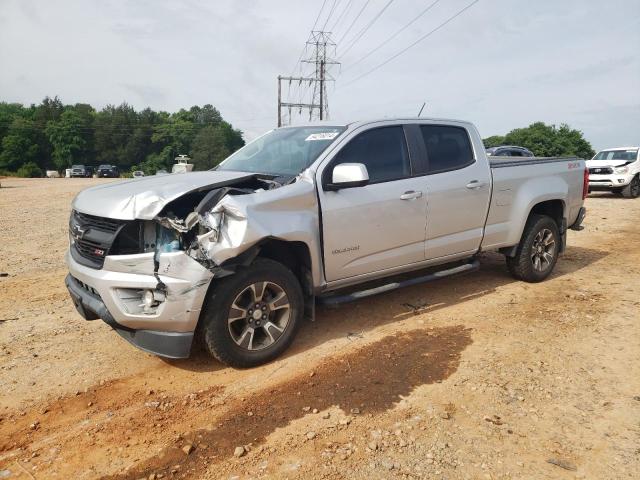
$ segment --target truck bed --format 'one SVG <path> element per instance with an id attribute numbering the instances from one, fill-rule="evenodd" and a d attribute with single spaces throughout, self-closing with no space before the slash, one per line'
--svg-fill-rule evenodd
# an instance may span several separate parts
<path id="1" fill-rule="evenodd" d="M 566 221 L 568 226 L 577 218 L 582 202 L 584 160 L 574 157 L 488 157 L 492 179 L 492 193 L 482 246 L 483 251 L 516 245 L 519 241 L 528 215 L 533 205 L 551 199 L 563 199 Z"/>
<path id="2" fill-rule="evenodd" d="M 503 157 L 495 156 L 497 157 L 488 157 L 490 168 L 502 168 L 506 167 L 530 165 L 561 162 L 572 161 L 577 161 L 581 159 L 574 157 Z"/>

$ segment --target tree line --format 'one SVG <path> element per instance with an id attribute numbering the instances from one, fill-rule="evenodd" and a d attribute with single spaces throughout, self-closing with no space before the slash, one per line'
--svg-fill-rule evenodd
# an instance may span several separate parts
<path id="1" fill-rule="evenodd" d="M 161 169 L 170 169 L 177 155 L 184 154 L 191 156 L 195 170 L 205 170 L 213 167 L 244 144 L 242 132 L 223 119 L 219 111 L 211 105 L 195 106 L 172 113 L 147 109 L 137 111 L 125 102 L 118 106 L 108 105 L 99 111 L 87 103 L 64 105 L 58 97 L 47 97 L 38 105 L 24 106 L 18 103 L 0 102 L 0 173 L 16 173 L 21 176 L 42 176 L 45 170 L 64 170 L 74 164 L 94 165 L 109 164 L 117 165 L 121 171 L 141 170 L 150 175 Z M 485 148 L 508 144 L 528 148 L 537 156 L 576 156 L 590 159 L 595 153 L 581 132 L 563 124 L 558 127 L 537 122 L 525 128 L 517 128 L 503 136 L 491 136 L 483 140 Z"/>
<path id="2" fill-rule="evenodd" d="M 211 105 L 196 106 L 173 113 L 148 109 L 137 111 L 125 102 L 118 106 L 108 105 L 99 111 L 87 103 L 64 105 L 58 97 L 47 97 L 38 105 L 33 104 L 27 107 L 17 103 L 0 102 L 0 172 L 17 173 L 21 176 L 41 176 L 45 170 L 56 170 L 60 172 L 74 164 L 94 165 L 109 164 L 118 166 L 121 171 L 142 170 L 147 174 L 152 174 L 161 169 L 170 169 L 176 155 L 185 154 L 190 156 L 196 170 L 205 170 L 213 167 L 230 154 L 245 144 L 242 132 L 223 119 L 219 111 Z"/>
<path id="3" fill-rule="evenodd" d="M 537 156 L 545 157 L 558 156 L 576 156 L 580 158 L 589 159 L 595 155 L 593 148 L 580 131 L 571 128 L 566 124 L 562 124 L 558 127 L 540 122 L 536 122 L 527 127 L 515 129 L 503 136 L 497 135 L 483 139 L 484 147 L 488 148 L 503 145 L 513 145 L 527 148 Z"/>

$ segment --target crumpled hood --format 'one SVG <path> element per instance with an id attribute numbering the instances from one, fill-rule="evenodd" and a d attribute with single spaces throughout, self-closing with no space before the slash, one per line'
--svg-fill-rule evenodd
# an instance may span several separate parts
<path id="1" fill-rule="evenodd" d="M 80 192 L 75 198 L 72 205 L 73 209 L 90 215 L 125 220 L 151 220 L 158 215 L 167 204 L 185 194 L 205 188 L 216 188 L 236 183 L 241 180 L 255 176 L 245 172 L 223 171 L 205 171 L 153 176 L 121 182 L 115 182 L 91 187 Z"/>

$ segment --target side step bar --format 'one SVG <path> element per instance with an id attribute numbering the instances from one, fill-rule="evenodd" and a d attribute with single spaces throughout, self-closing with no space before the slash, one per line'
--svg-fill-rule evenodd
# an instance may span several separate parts
<path id="1" fill-rule="evenodd" d="M 392 291 L 401 288 L 418 284 L 425 283 L 460 274 L 478 270 L 481 263 L 477 260 L 474 261 L 466 264 L 429 274 L 397 282 L 394 282 L 376 287 L 351 293 L 344 295 L 332 295 L 324 297 L 317 297 L 317 303 L 324 305 L 333 306 L 358 300 L 382 293 Z"/>

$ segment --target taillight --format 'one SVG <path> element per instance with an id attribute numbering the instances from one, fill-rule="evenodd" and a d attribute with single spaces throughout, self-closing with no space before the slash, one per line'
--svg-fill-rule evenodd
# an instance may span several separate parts
<path id="1" fill-rule="evenodd" d="M 583 192 L 582 197 L 583 201 L 587 197 L 589 189 L 589 172 L 588 168 L 584 168 L 583 183 Z"/>

